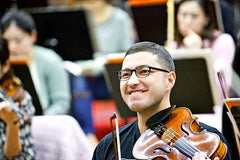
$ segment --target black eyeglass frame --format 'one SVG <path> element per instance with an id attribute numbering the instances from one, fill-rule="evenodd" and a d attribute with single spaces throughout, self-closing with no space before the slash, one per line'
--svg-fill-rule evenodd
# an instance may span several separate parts
<path id="1" fill-rule="evenodd" d="M 118 71 L 117 74 L 120 81 L 125 81 L 129 80 L 132 75 L 133 71 L 134 71 L 136 76 L 139 78 L 144 78 L 149 76 L 151 72 L 152 69 L 168 73 L 169 73 L 171 72 L 164 69 L 154 67 L 146 65 L 142 65 L 140 66 L 139 66 L 134 69 L 126 69 Z M 145 76 L 142 77 L 138 75 L 137 71 L 136 73 L 137 69 L 141 68 L 145 68 L 143 67 L 148 67 L 149 69 L 149 74 Z M 131 73 L 131 74 L 128 79 L 121 79 L 121 72 L 124 71 L 130 71 Z"/>

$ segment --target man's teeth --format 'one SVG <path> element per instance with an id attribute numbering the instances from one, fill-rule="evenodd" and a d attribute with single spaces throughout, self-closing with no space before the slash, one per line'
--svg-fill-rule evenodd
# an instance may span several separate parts
<path id="1" fill-rule="evenodd" d="M 143 92 L 141 91 L 136 91 L 134 92 L 129 93 L 131 94 L 138 94 Z"/>

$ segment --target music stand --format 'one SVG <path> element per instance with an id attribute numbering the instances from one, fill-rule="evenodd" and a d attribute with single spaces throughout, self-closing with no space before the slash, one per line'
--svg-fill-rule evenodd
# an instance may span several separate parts
<path id="1" fill-rule="evenodd" d="M 150 0 L 145 2 L 146 1 L 140 0 L 129 0 L 130 12 L 133 18 L 135 25 L 139 41 L 149 41 L 164 45 L 167 39 L 167 6 L 166 4 L 167 0 L 160 0 L 154 1 Z"/>
<path id="2" fill-rule="evenodd" d="M 240 98 L 226 98 L 225 100 L 224 98 L 224 103 L 225 103 L 228 110 L 227 114 L 231 122 L 233 130 L 233 137 L 235 141 L 238 155 L 239 158 L 240 156 Z"/>
<path id="3" fill-rule="evenodd" d="M 65 60 L 73 61 L 80 60 L 88 60 L 93 58 L 93 53 L 98 52 L 98 47 L 95 34 L 91 20 L 90 16 L 90 12 L 84 9 L 80 6 L 51 6 L 47 7 L 42 7 L 30 9 L 24 9 L 31 14 L 34 19 L 38 33 L 38 36 L 36 44 L 53 49 Z"/>
<path id="4" fill-rule="evenodd" d="M 11 65 L 13 69 L 14 73 L 17 77 L 19 77 L 22 82 L 23 86 L 26 91 L 28 91 L 32 98 L 32 101 L 36 111 L 35 110 L 35 115 L 42 115 L 43 113 L 39 98 L 35 89 L 35 87 L 33 81 L 31 77 L 30 71 L 27 64 L 25 60 L 11 60 Z"/>
<path id="5" fill-rule="evenodd" d="M 212 63 L 211 50 L 205 49 L 199 50 L 169 50 L 172 56 L 176 67 L 176 77 L 177 77 L 175 85 L 172 90 L 171 95 L 171 103 L 175 104 L 179 107 L 182 106 L 187 107 L 191 109 L 192 113 L 213 113 L 213 106 L 221 104 L 219 92 L 216 82 L 213 69 Z M 136 113 L 132 112 L 127 106 L 122 99 L 119 86 L 120 83 L 116 72 L 121 69 L 121 64 L 123 59 L 124 53 L 115 54 L 109 55 L 107 63 L 105 64 L 105 68 L 104 73 L 108 87 L 116 103 L 118 111 L 122 117 L 127 117 L 136 116 Z"/>
<path id="6" fill-rule="evenodd" d="M 228 110 L 228 113 L 227 113 L 236 132 L 239 138 L 240 138 L 240 98 L 226 98 L 228 99 L 224 99 L 224 103 L 225 103 Z"/>

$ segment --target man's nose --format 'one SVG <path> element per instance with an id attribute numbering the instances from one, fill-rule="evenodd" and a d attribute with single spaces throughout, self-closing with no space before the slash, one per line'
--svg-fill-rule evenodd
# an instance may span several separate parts
<path id="1" fill-rule="evenodd" d="M 132 84 L 139 83 L 139 79 L 136 74 L 136 72 L 133 72 L 128 81 L 129 84 Z"/>

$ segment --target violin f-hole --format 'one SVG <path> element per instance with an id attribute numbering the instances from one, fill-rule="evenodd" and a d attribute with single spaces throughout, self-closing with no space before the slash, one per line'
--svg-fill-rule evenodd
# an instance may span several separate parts
<path id="1" fill-rule="evenodd" d="M 171 152 L 171 148 L 169 146 L 169 149 L 168 147 L 169 151 L 159 147 L 158 147 L 154 149 L 152 153 L 154 153 L 154 154 L 160 150 L 161 151 L 165 152 L 166 153 L 170 153 Z"/>
<path id="2" fill-rule="evenodd" d="M 183 132 L 187 135 L 184 135 L 184 137 L 189 136 L 189 134 L 184 126 L 184 125 L 188 124 L 185 122 L 183 123 L 182 123 L 180 127 L 182 131 Z"/>

